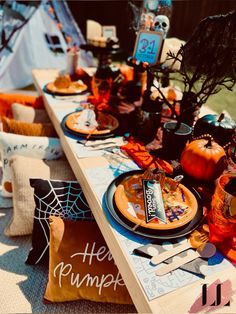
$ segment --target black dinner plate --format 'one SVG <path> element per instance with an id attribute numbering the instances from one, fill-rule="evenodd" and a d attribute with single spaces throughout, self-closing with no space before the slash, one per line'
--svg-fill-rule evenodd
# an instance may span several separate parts
<path id="1" fill-rule="evenodd" d="M 150 238 L 164 240 L 168 240 L 177 238 L 182 237 L 187 235 L 197 228 L 201 222 L 203 218 L 203 208 L 201 200 L 201 197 L 194 187 L 193 187 L 187 182 L 182 181 L 183 185 L 184 185 L 193 193 L 197 200 L 198 204 L 198 209 L 196 214 L 192 220 L 187 224 L 181 227 L 175 229 L 165 230 L 154 230 L 142 227 L 139 226 L 137 229 L 133 230 L 135 224 L 127 219 L 121 214 L 116 205 L 114 199 L 114 194 L 117 187 L 126 177 L 130 176 L 135 174 L 144 173 L 144 170 L 133 170 L 120 175 L 111 182 L 106 192 L 105 197 L 107 208 L 109 212 L 115 221 L 130 231 L 138 235 Z"/>
<path id="2" fill-rule="evenodd" d="M 67 114 L 63 119 L 61 123 L 62 130 L 64 131 L 66 135 L 72 135 L 73 137 L 74 138 L 79 140 L 81 138 L 85 138 L 89 135 L 87 134 L 86 134 L 74 131 L 70 129 L 66 126 L 66 121 L 68 116 L 72 114 L 74 112 L 70 112 L 72 113 Z M 94 139 L 95 140 L 105 139 L 115 137 L 116 135 L 113 130 L 113 132 L 106 134 L 92 134 L 89 138 L 90 140 Z"/>
<path id="3" fill-rule="evenodd" d="M 88 92 L 88 88 L 80 92 L 68 93 L 66 93 L 54 92 L 47 89 L 47 83 L 43 88 L 43 92 L 44 92 L 53 96 L 62 96 L 66 97 L 67 96 L 71 96 L 82 95 Z"/>

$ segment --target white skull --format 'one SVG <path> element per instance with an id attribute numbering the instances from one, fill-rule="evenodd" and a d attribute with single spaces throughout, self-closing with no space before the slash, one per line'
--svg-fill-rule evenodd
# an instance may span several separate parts
<path id="1" fill-rule="evenodd" d="M 163 37 L 166 38 L 169 28 L 170 24 L 169 19 L 167 16 L 163 15 L 157 15 L 154 19 L 154 24 L 153 22 L 154 28 L 154 30 L 159 32 L 163 32 Z"/>

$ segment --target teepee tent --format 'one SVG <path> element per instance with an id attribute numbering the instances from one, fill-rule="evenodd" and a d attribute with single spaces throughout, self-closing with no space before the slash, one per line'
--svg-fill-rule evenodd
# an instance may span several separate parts
<path id="1" fill-rule="evenodd" d="M 32 83 L 32 77 L 31 73 L 33 68 L 57 68 L 61 70 L 66 68 L 67 55 L 66 54 L 68 48 L 74 45 L 79 45 L 85 43 L 84 38 L 78 26 L 73 17 L 65 0 L 37 1 L 15 1 L 9 0 L 7 1 L 1 1 L 0 10 L 0 89 L 10 89 L 21 88 Z M 87 66 L 92 65 L 92 59 L 90 54 L 80 50 L 79 66 Z"/>

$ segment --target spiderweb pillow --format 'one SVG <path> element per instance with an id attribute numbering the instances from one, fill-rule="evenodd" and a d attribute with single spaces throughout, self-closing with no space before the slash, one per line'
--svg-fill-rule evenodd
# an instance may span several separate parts
<path id="1" fill-rule="evenodd" d="M 13 103 L 11 106 L 11 108 L 13 116 L 14 119 L 20 121 L 30 123 L 49 123 L 50 121 L 49 117 L 45 109 L 36 109 L 32 107 L 24 105 L 17 103 Z"/>
<path id="2" fill-rule="evenodd" d="M 8 117 L 3 117 L 2 120 L 3 130 L 4 132 L 17 134 L 31 136 L 41 136 L 54 137 L 58 137 L 56 132 L 52 124 L 50 123 L 28 123 L 7 118 Z"/>
<path id="3" fill-rule="evenodd" d="M 89 221 L 67 221 L 63 220 L 59 217 L 53 217 L 50 218 L 50 252 L 49 275 L 46 289 L 44 299 L 53 302 L 61 302 L 85 299 L 101 302 L 107 302 L 128 304 L 132 303 L 131 299 L 116 265 L 96 223 Z"/>
<path id="4" fill-rule="evenodd" d="M 9 225 L 5 228 L 4 233 L 8 236 L 19 236 L 31 234 L 33 230 L 33 224 L 35 207 L 34 196 L 34 189 L 30 185 L 29 179 L 32 178 L 51 179 L 62 180 L 76 180 L 72 170 L 66 159 L 61 159 L 48 161 L 22 156 L 15 155 L 10 160 L 12 175 L 13 199 L 13 209 L 12 218 Z"/>
<path id="5" fill-rule="evenodd" d="M 12 134 L 10 133 L 0 132 L 0 146 L 2 161 L 3 168 L 2 187 L 2 195 L 6 197 L 12 197 L 12 174 L 10 164 L 10 159 L 13 155 L 17 155 L 26 156 L 34 158 L 50 160 L 57 159 L 63 155 L 63 152 L 60 143 L 59 139 L 55 138 L 48 137 L 44 137 L 28 136 Z"/>
<path id="6" fill-rule="evenodd" d="M 80 185 L 77 181 L 59 181 L 36 179 L 30 179 L 30 184 L 34 189 L 34 193 L 35 207 L 32 240 L 32 248 L 29 253 L 26 263 L 29 264 L 48 263 L 49 243 L 49 223 L 48 219 L 50 215 L 63 217 L 63 219 L 78 220 L 92 220 L 94 219 L 91 211 L 88 205 Z"/>

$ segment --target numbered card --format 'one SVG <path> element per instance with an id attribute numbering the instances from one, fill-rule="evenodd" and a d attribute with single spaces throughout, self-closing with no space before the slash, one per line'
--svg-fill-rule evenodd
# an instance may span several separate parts
<path id="1" fill-rule="evenodd" d="M 156 64 L 158 60 L 161 53 L 163 41 L 163 34 L 159 32 L 151 31 L 140 31 L 137 36 L 133 55 L 136 60 L 144 62 L 148 62 L 151 66 L 152 65 Z"/>

